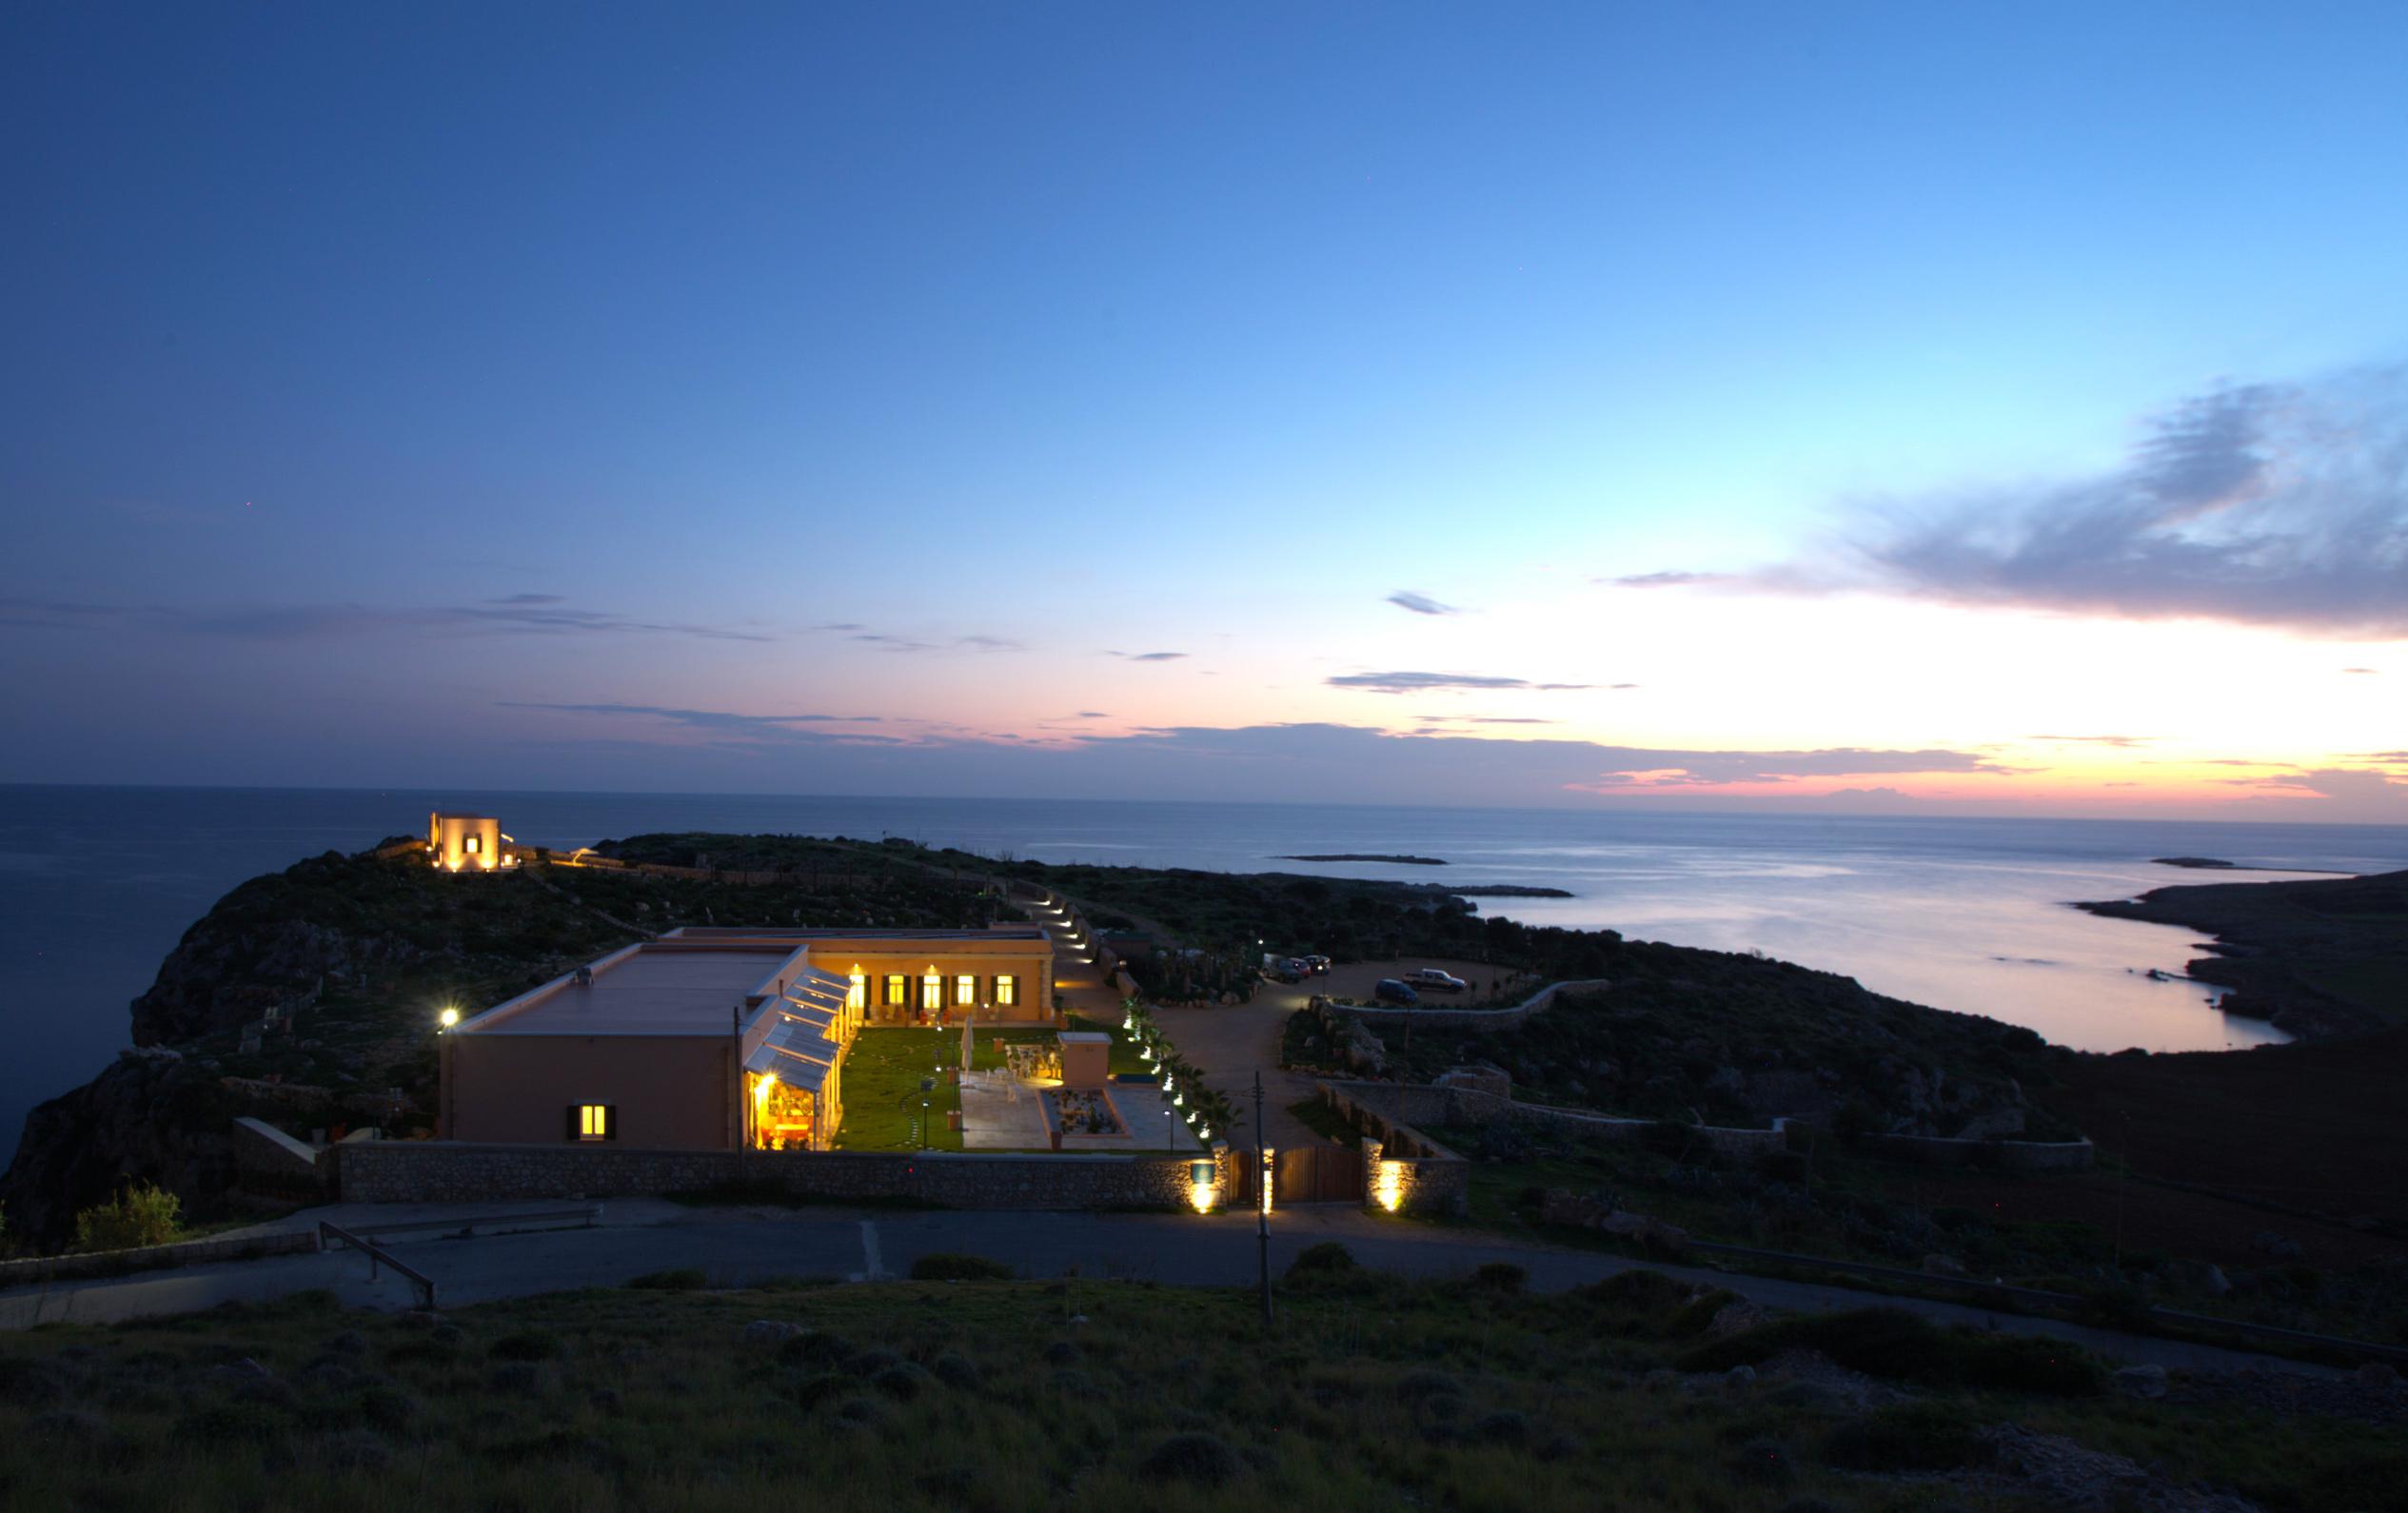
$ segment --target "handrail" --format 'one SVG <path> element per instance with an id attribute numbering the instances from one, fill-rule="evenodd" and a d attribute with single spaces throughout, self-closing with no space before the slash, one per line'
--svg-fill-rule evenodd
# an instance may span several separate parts
<path id="1" fill-rule="evenodd" d="M 327 1222 L 321 1221 L 318 1227 L 322 1246 L 329 1239 L 365 1252 L 370 1261 L 370 1278 L 375 1279 L 377 1266 L 380 1261 L 412 1283 L 419 1291 L 422 1307 L 430 1312 L 435 1310 L 437 1294 L 435 1280 L 403 1262 L 380 1246 L 357 1234 Z"/>
<path id="2" fill-rule="evenodd" d="M 595 1204 L 573 1208 L 379 1224 L 362 1226 L 355 1231 L 362 1236 L 371 1238 L 392 1234 L 444 1230 L 464 1236 L 482 1228 L 503 1225 L 523 1225 L 558 1221 L 581 1221 L 585 1228 L 597 1226 L 603 1212 L 602 1205 Z"/>

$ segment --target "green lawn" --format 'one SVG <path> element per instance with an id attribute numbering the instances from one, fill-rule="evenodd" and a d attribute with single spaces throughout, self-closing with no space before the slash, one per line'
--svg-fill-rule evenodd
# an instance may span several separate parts
<path id="1" fill-rule="evenodd" d="M 960 1031 L 880 1027 L 863 1029 L 848 1052 L 843 1069 L 843 1119 L 836 1137 L 837 1148 L 853 1150 L 905 1150 L 922 1148 L 959 1151 L 962 1144 L 948 1116 L 959 1107 L 959 1092 L 943 1075 L 958 1064 Z M 974 1069 L 1000 1069 L 1004 1043 L 1050 1043 L 1057 1032 L 1049 1028 L 980 1029 L 977 1032 Z M 1116 1028 L 1073 1015 L 1071 1029 L 1112 1033 L 1109 1071 L 1115 1072 L 1147 1071 L 1132 1043 Z M 923 1141 L 917 1128 L 924 1096 L 929 1129 Z M 920 1081 L 933 1078 L 937 1085 L 923 1093 Z"/>

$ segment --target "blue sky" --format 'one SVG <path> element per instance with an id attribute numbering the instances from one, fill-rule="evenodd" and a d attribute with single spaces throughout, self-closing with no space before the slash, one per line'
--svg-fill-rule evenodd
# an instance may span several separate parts
<path id="1" fill-rule="evenodd" d="M 1332 726 L 1377 765 L 1413 741 L 1554 738 L 1609 754 L 1419 749 L 1392 764 L 1409 797 L 1530 767 L 1519 802 L 1636 785 L 1679 801 L 1831 796 L 1829 761 L 1613 767 L 1628 753 L 1949 752 L 1961 758 L 1876 787 L 1930 805 L 2389 815 L 2408 789 L 2372 690 L 2407 672 L 2408 516 L 2392 453 L 2408 302 L 2408 126 L 2398 6 L 2156 6 L 501 8 L 19 8 L 0 53 L 10 340 L 0 356 L 1 689 L 27 717 L 0 780 L 399 782 L 891 791 L 1085 791 L 1095 765 L 1153 733 Z M 2017 525 L 2132 485 L 2183 403 L 2260 385 L 2229 445 L 2275 479 L 2198 506 L 2231 528 L 2171 597 L 2143 580 L 1878 544 L 1875 581 L 1829 568 L 1832 551 L 1970 501 Z M 1214 780 L 1241 797 L 1329 797 L 1312 767 L 1249 756 Z M 1401 671 L 1464 677 L 1431 707 L 1329 680 Z M 840 716 L 809 742 L 639 710 L 724 717 Z M 2279 725 L 2199 715 L 2201 690 L 2279 702 Z M 2006 709 L 1928 696 L 1962 675 L 2012 689 Z M 1930 660 L 1885 679 L 1865 653 L 1909 640 Z M 1136 766 L 1124 782 L 1176 797 L 1197 779 Z M 2188 515 L 2161 514 L 2146 543 L 2199 545 Z M 1663 591 L 1614 582 L 1667 570 L 1725 576 Z M 128 708 L 175 738 L 128 745 Z M 2072 660 L 2021 680 L 2036 646 Z M 1462 613 L 1400 610 L 1402 591 Z"/>

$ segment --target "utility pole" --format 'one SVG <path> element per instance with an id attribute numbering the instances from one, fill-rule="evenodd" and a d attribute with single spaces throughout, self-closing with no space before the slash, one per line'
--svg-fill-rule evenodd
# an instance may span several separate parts
<path id="1" fill-rule="evenodd" d="M 1263 1124 L 1263 1089 L 1258 1070 L 1254 1074 L 1253 1088 L 1256 1132 L 1255 1163 L 1257 1168 L 1258 1274 L 1263 1326 L 1268 1329 L 1273 1322 L 1273 1303 L 1268 1259 L 1268 1217 L 1272 1203 L 1273 1169 L 1264 1146 Z"/>

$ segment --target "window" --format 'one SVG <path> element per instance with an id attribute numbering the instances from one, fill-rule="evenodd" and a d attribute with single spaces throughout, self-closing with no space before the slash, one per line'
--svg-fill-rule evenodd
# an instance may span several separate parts
<path id="1" fill-rule="evenodd" d="M 464 849 L 466 854 L 473 855 L 480 853 L 481 843 L 481 837 L 473 835 L 464 836 Z"/>
<path id="2" fill-rule="evenodd" d="M 943 979 L 932 969 L 922 977 L 920 1006 L 923 1010 L 934 1011 L 943 1008 Z"/>
<path id="3" fill-rule="evenodd" d="M 580 1142 L 613 1140 L 617 1138 L 615 1106 L 600 1104 L 569 1105 L 567 1111 L 567 1138 Z"/>
<path id="4" fill-rule="evenodd" d="M 1010 1007 L 1017 1004 L 1016 977 L 1009 973 L 996 976 L 994 1001 L 997 1006 Z"/>
<path id="5" fill-rule="evenodd" d="M 900 974 L 888 974 L 884 979 L 883 1003 L 887 1006 L 898 1008 L 908 1007 L 907 978 Z"/>
<path id="6" fill-rule="evenodd" d="M 955 1005 L 959 1006 L 970 1006 L 977 1002 L 977 979 L 974 974 L 957 974 L 955 980 Z"/>
<path id="7" fill-rule="evenodd" d="M 858 963 L 850 974 L 846 1004 L 848 1009 L 858 1011 L 867 1008 L 867 979 Z"/>

